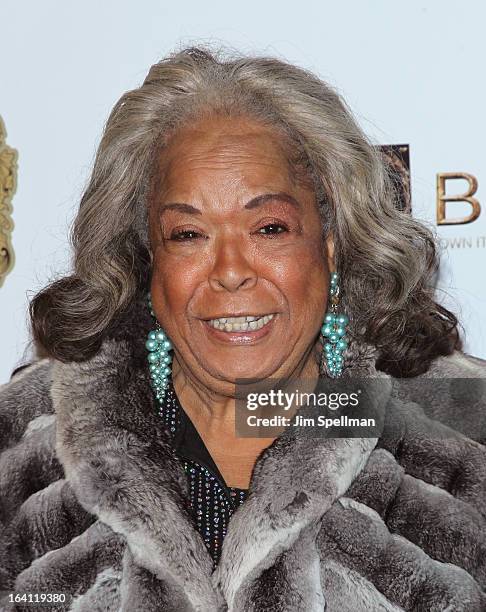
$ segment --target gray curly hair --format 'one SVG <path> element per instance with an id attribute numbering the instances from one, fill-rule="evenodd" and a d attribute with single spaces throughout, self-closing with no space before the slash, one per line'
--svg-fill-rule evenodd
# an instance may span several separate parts
<path id="1" fill-rule="evenodd" d="M 324 238 L 332 229 L 335 245 L 335 263 L 341 279 L 342 305 L 351 318 L 352 329 L 380 351 L 377 367 L 396 376 L 413 376 L 426 370 L 434 356 L 448 354 L 460 346 L 456 316 L 434 301 L 438 257 L 434 237 L 428 228 L 398 208 L 398 196 L 382 153 L 368 141 L 345 103 L 335 90 L 310 72 L 275 58 L 234 55 L 201 47 L 190 47 L 174 53 L 152 66 L 141 87 L 125 93 L 116 104 L 107 121 L 89 181 L 70 235 L 75 254 L 73 274 L 52 283 L 33 298 L 30 307 L 33 338 L 45 353 L 61 361 L 84 360 L 95 355 L 108 332 L 149 288 L 151 268 L 151 255 L 148 234 L 148 200 L 158 154 L 175 131 L 189 121 L 212 112 L 251 116 L 272 126 L 292 143 L 291 165 L 302 175 L 303 169 L 314 185 L 321 215 Z"/>

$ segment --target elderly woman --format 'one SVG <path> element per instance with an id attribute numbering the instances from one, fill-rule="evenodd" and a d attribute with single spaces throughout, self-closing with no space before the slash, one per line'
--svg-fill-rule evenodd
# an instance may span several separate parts
<path id="1" fill-rule="evenodd" d="M 478 417 L 483 404 L 486 362 L 462 353 L 455 316 L 433 300 L 437 256 L 431 232 L 396 206 L 396 192 L 380 153 L 368 142 L 340 97 L 316 76 L 275 58 L 221 57 L 205 49 L 188 48 L 154 65 L 141 87 L 123 95 L 109 117 L 73 230 L 73 273 L 42 290 L 31 303 L 32 330 L 42 358 L 15 374 L 0 392 L 0 585 L 3 611 L 43 609 L 78 612 L 223 611 L 486 611 L 486 455 Z M 385 415 L 382 436 L 304 436 L 286 427 L 278 436 L 236 436 L 235 399 L 249 381 L 317 379 L 332 381 L 362 379 L 375 383 L 372 406 Z M 468 379 L 460 390 L 433 386 L 449 378 Z M 451 415 L 464 426 L 461 432 L 451 429 Z"/>

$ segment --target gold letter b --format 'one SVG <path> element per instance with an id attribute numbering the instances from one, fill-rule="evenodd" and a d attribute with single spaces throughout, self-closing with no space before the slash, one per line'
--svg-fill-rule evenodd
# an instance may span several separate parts
<path id="1" fill-rule="evenodd" d="M 473 175 L 466 173 L 457 173 L 452 172 L 448 173 L 437 173 L 437 202 L 436 206 L 437 218 L 437 225 L 458 224 L 462 224 L 471 223 L 479 217 L 481 210 L 480 204 L 478 200 L 472 196 L 476 193 L 478 185 L 477 179 Z M 466 201 L 471 205 L 472 210 L 469 216 L 461 218 L 446 219 L 446 202 L 452 201 Z M 451 179 L 464 179 L 468 181 L 469 185 L 469 190 L 464 194 L 446 196 L 445 191 L 446 180 Z"/>

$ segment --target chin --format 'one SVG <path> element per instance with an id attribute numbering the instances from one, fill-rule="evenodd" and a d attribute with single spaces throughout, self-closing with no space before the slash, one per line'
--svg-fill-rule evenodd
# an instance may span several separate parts
<path id="1" fill-rule="evenodd" d="M 239 380 L 245 379 L 260 380 L 271 378 L 278 371 L 278 364 L 262 366 L 261 361 L 259 367 L 255 368 L 255 363 L 247 364 L 235 363 L 230 367 L 228 367 L 228 361 L 224 364 L 214 364 L 210 366 L 206 365 L 207 372 L 210 374 L 211 378 L 220 380 L 229 384 L 234 384 Z"/>

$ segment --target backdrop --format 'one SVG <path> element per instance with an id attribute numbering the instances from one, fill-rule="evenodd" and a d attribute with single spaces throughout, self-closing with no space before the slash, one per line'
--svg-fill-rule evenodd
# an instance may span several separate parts
<path id="1" fill-rule="evenodd" d="M 328 2 L 323 0 L 287 4 L 271 0 L 247 0 L 242 4 L 219 0 L 172 3 L 152 0 L 84 0 L 78 3 L 49 0 L 2 0 L 0 50 L 0 111 L 7 133 L 7 144 L 18 151 L 18 185 L 13 204 L 15 265 L 0 289 L 0 383 L 7 381 L 14 366 L 29 357 L 26 309 L 29 297 L 52 279 L 70 270 L 68 230 L 87 179 L 105 119 L 121 93 L 140 84 L 150 65 L 175 48 L 193 43 L 214 41 L 247 52 L 276 55 L 316 72 L 342 92 L 364 129 L 376 144 L 409 144 L 410 154 L 413 215 L 427 222 L 441 240 L 442 266 L 438 298 L 458 315 L 465 328 L 466 351 L 486 358 L 486 289 L 483 270 L 486 262 L 486 212 L 479 214 L 486 187 L 485 125 L 486 89 L 484 76 L 486 4 L 479 1 L 426 0 L 398 3 L 385 0 Z M 476 219 L 451 225 L 437 225 L 437 173 L 466 173 L 477 179 L 477 190 L 473 179 L 442 179 L 446 196 L 475 191 L 470 200 L 445 203 L 445 218 Z"/>

